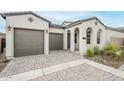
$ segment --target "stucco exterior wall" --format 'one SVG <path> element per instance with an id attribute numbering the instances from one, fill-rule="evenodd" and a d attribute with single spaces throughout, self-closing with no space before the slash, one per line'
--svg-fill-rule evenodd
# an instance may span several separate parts
<path id="1" fill-rule="evenodd" d="M 42 30 L 46 31 L 44 33 L 44 50 L 45 54 L 48 54 L 49 50 L 49 40 L 48 42 L 49 38 L 48 40 L 49 36 L 49 33 L 46 32 L 47 29 L 49 32 L 49 23 L 45 21 L 40 19 L 40 18 L 35 17 L 34 15 L 28 14 L 29 15 L 24 15 L 12 16 L 6 17 L 6 56 L 9 60 L 9 58 L 13 58 L 14 56 L 14 28 L 20 28 L 33 29 Z M 33 22 L 30 23 L 28 20 L 28 18 L 31 18 L 29 17 L 33 18 Z M 11 27 L 11 31 L 8 31 L 7 27 L 10 25 Z"/>
<path id="2" fill-rule="evenodd" d="M 110 38 L 113 37 L 124 38 L 124 33 L 119 32 L 106 29 L 104 25 L 96 19 L 93 19 L 88 21 L 82 22 L 82 23 L 71 26 L 65 29 L 53 27 L 50 27 L 49 23 L 33 15 L 29 14 L 25 15 L 21 15 L 13 16 L 6 17 L 6 57 L 9 58 L 13 58 L 14 56 L 14 28 L 20 28 L 31 29 L 44 30 L 44 50 L 45 54 L 48 54 L 49 52 L 49 33 L 59 33 L 63 34 L 63 47 L 66 51 L 67 49 L 67 34 L 69 30 L 70 32 L 70 49 L 71 51 L 75 51 L 75 31 L 77 27 L 79 30 L 78 40 L 79 44 L 78 45 L 79 49 L 79 53 L 81 54 L 85 53 L 87 48 L 91 48 L 95 46 L 103 47 L 104 46 L 109 43 L 110 43 Z M 86 40 L 86 32 L 88 28 L 91 28 L 91 44 L 87 44 Z M 101 32 L 100 44 L 97 44 L 97 32 L 100 28 Z M 28 21 L 28 18 L 33 18 L 33 22 Z M 12 27 L 11 28 L 11 31 L 8 31 L 8 26 Z M 97 21 L 97 25 L 96 23 Z"/>
<path id="3" fill-rule="evenodd" d="M 64 49 L 67 49 L 67 33 L 69 29 L 71 33 L 71 41 L 70 46 L 71 44 L 70 50 L 73 51 L 75 50 L 74 39 L 74 33 L 76 28 L 79 28 L 80 32 L 79 30 L 79 52 L 82 53 L 86 52 L 86 49 L 89 48 L 96 46 L 102 47 L 105 46 L 106 31 L 105 28 L 98 20 L 94 19 L 95 20 L 92 20 L 84 22 L 81 24 L 76 25 L 65 29 L 64 38 Z M 90 45 L 86 44 L 86 39 L 83 39 L 85 37 L 86 38 L 86 32 L 87 28 L 91 28 L 92 29 L 91 40 L 91 44 Z M 100 28 L 102 30 L 101 37 L 101 43 L 99 44 L 97 44 L 97 32 Z M 95 25 L 95 22 L 97 22 L 97 25 Z"/>
<path id="4" fill-rule="evenodd" d="M 117 38 L 124 38 L 124 33 L 116 31 L 106 29 L 106 44 L 112 43 L 111 42 L 111 37 L 114 38 L 112 37 Z"/>
<path id="5" fill-rule="evenodd" d="M 105 38 L 106 32 L 105 28 L 100 22 L 95 19 L 93 20 L 82 23 L 83 27 L 83 29 L 86 33 L 87 28 L 91 28 L 92 29 L 91 36 L 91 44 L 87 44 L 86 47 L 89 48 L 96 46 L 102 47 L 105 46 Z M 101 43 L 99 44 L 97 44 L 97 32 L 100 28 L 102 32 L 101 35 Z M 97 25 L 95 25 L 95 22 L 97 22 Z"/>
<path id="6" fill-rule="evenodd" d="M 64 33 L 64 29 L 58 28 L 56 28 L 50 27 L 50 31 L 48 32 L 53 33 Z"/>

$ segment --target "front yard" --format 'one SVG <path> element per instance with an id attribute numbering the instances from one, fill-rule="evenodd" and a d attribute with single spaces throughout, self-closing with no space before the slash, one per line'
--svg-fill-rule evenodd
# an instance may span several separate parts
<path id="1" fill-rule="evenodd" d="M 124 47 L 118 47 L 113 44 L 110 44 L 101 49 L 97 46 L 96 46 L 93 48 L 87 49 L 86 55 L 85 56 L 86 58 L 102 64 L 115 68 L 119 68 L 120 66 L 124 65 Z"/>

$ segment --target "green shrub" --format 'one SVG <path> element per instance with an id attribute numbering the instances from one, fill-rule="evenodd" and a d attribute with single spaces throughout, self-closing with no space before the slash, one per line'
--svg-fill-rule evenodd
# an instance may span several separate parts
<path id="1" fill-rule="evenodd" d="M 120 55 L 123 60 L 124 58 L 124 50 L 121 50 Z"/>
<path id="2" fill-rule="evenodd" d="M 93 57 L 94 55 L 94 51 L 91 49 L 87 49 L 86 54 L 87 57 Z"/>
<path id="3" fill-rule="evenodd" d="M 93 49 L 95 55 L 99 55 L 100 54 L 100 50 L 98 46 L 95 46 Z"/>
<path id="4" fill-rule="evenodd" d="M 110 44 L 108 45 L 104 48 L 105 52 L 106 55 L 110 55 L 110 56 L 116 52 L 118 51 L 118 47 L 117 46 L 113 44 Z"/>
<path id="5" fill-rule="evenodd" d="M 102 49 L 98 52 L 101 52 L 98 54 L 103 55 L 105 54 L 105 51 L 106 50 Z"/>
<path id="6" fill-rule="evenodd" d="M 122 46 L 121 45 L 120 50 L 124 50 L 124 46 Z"/>

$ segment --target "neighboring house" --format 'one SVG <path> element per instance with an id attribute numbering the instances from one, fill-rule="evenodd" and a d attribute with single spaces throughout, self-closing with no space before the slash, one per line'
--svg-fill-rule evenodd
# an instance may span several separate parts
<path id="1" fill-rule="evenodd" d="M 5 33 L 1 33 L 0 31 L 0 52 L 1 54 L 4 50 L 5 46 Z"/>
<path id="2" fill-rule="evenodd" d="M 6 56 L 7 58 L 11 58 L 20 56 L 24 56 L 40 54 L 47 54 L 52 50 L 60 50 L 64 49 L 65 50 L 69 49 L 71 51 L 79 51 L 80 54 L 82 54 L 86 52 L 86 49 L 92 47 L 97 46 L 102 47 L 110 43 L 114 43 L 121 46 L 122 45 L 124 44 L 124 29 L 122 28 L 114 28 L 106 26 L 97 18 L 95 17 L 93 17 L 81 20 L 75 22 L 65 21 L 60 25 L 53 24 L 48 20 L 32 12 L 20 12 L 16 13 L 4 13 L 0 15 L 6 20 Z"/>

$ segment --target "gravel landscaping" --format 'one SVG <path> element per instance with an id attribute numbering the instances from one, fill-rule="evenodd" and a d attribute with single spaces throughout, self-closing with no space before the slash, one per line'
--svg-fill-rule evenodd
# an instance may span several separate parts
<path id="1" fill-rule="evenodd" d="M 108 56 L 95 56 L 92 58 L 84 57 L 95 62 L 99 63 L 112 67 L 116 69 L 122 66 L 123 64 L 124 66 L 124 61 L 122 60 L 118 61 L 120 60 L 116 61 L 113 62 L 112 58 Z"/>
<path id="2" fill-rule="evenodd" d="M 96 46 L 93 48 L 91 48 L 87 49 L 86 54 L 84 57 L 86 58 L 102 64 L 112 67 L 116 69 L 122 66 L 123 64 L 124 66 L 124 47 L 116 47 L 115 45 L 109 44 L 111 45 L 108 45 L 104 47 L 101 49 L 97 46 Z"/>

